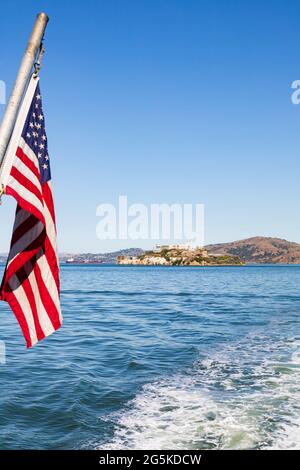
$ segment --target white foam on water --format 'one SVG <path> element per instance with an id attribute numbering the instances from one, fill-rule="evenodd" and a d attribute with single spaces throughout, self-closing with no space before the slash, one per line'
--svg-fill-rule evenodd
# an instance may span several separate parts
<path id="1" fill-rule="evenodd" d="M 244 348 L 232 345 L 226 350 L 226 354 L 220 354 L 195 364 L 188 374 L 178 374 L 145 386 L 129 404 L 119 413 L 107 416 L 107 420 L 115 422 L 115 431 L 112 441 L 98 446 L 103 449 L 207 449 L 300 448 L 300 422 L 299 415 L 300 392 L 298 386 L 300 382 L 299 344 L 295 342 L 290 345 L 294 351 L 289 363 L 274 363 L 265 361 L 252 366 L 250 372 L 247 368 L 247 355 L 255 352 L 241 352 Z"/>
<path id="2" fill-rule="evenodd" d="M 293 424 L 288 425 L 284 425 L 279 433 L 278 432 L 277 438 L 272 445 L 266 448 L 280 450 L 278 449 L 291 450 L 300 450 L 300 418 L 295 416 Z"/>
<path id="3" fill-rule="evenodd" d="M 119 416 L 113 441 L 100 448 L 131 449 L 188 449 L 211 448 L 248 448 L 254 445 L 257 437 L 255 437 L 256 431 L 252 423 L 241 412 L 240 416 L 232 410 L 213 401 L 207 392 L 198 390 L 194 386 L 189 380 L 176 376 L 171 382 L 163 381 L 159 383 L 145 386 L 143 390 L 131 403 L 132 408 Z"/>
<path id="4" fill-rule="evenodd" d="M 274 449 L 280 449 L 293 450 L 300 449 L 300 371 L 300 341 L 296 341 L 290 346 L 294 351 L 291 356 L 291 361 L 289 365 L 291 372 L 287 377 L 282 376 L 279 381 L 281 384 L 282 391 L 285 391 L 288 397 L 288 404 L 285 419 L 278 428 L 278 429 L 274 434 L 272 444 L 267 448 Z"/>

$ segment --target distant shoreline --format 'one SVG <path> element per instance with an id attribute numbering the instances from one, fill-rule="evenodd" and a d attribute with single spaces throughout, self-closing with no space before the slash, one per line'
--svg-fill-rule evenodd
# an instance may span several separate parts
<path id="1" fill-rule="evenodd" d="M 208 256 L 219 254 L 227 255 L 231 257 L 235 256 L 239 257 L 242 262 L 247 264 L 272 264 L 295 265 L 300 264 L 300 243 L 291 242 L 281 238 L 257 236 L 250 238 L 239 240 L 233 242 L 221 243 L 207 245 L 203 248 L 208 252 Z M 128 248 L 106 253 L 93 253 L 89 252 L 81 253 L 67 252 L 59 254 L 60 261 L 65 263 L 68 259 L 79 264 L 113 264 L 117 262 L 117 258 L 121 256 L 125 257 L 140 257 L 148 251 L 140 248 Z M 4 262 L 6 262 L 5 254 L 2 253 L 0 258 Z"/>
<path id="2" fill-rule="evenodd" d="M 300 244 L 279 238 L 258 236 L 233 242 L 206 245 L 205 248 L 210 256 L 216 254 L 222 254 L 230 256 L 238 256 L 243 263 L 247 266 L 252 265 L 300 265 Z M 63 252 L 59 253 L 59 260 L 61 264 L 65 264 L 68 260 L 70 265 L 74 264 L 81 265 L 110 265 L 117 264 L 118 257 L 139 257 L 147 252 L 140 248 L 128 248 L 116 251 L 104 253 L 80 252 Z M 7 257 L 7 253 L 0 253 L 0 264 L 6 264 Z"/>

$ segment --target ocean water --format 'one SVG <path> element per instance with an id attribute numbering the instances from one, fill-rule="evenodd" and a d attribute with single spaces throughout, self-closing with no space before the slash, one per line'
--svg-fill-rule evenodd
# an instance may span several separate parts
<path id="1" fill-rule="evenodd" d="M 30 350 L 26 350 L 20 330 L 6 304 L 1 302 L 0 328 L 1 350 L 6 349 L 6 363 L 0 360 L 0 449 L 34 448 L 41 449 L 231 449 L 300 448 L 300 266 L 198 267 L 184 268 L 100 266 L 81 266 L 65 265 L 61 269 L 64 322 L 62 329 Z"/>

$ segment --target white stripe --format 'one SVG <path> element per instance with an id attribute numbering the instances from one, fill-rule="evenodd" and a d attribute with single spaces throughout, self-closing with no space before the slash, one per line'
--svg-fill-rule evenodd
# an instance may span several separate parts
<path id="1" fill-rule="evenodd" d="M 9 285 L 11 288 L 22 309 L 28 327 L 32 345 L 36 344 L 38 341 L 31 308 L 27 297 L 23 287 L 19 282 L 19 281 L 15 275 L 9 279 Z M 20 286 L 17 289 L 16 286 Z"/>
<path id="2" fill-rule="evenodd" d="M 32 102 L 37 85 L 39 81 L 39 77 L 35 78 L 32 76 L 28 86 L 27 90 L 19 111 L 15 126 L 5 155 L 4 161 L 1 167 L 0 176 L 0 183 L 6 186 L 10 173 L 11 169 L 16 153 L 17 148 L 20 142 L 20 139 L 27 116 Z"/>
<path id="3" fill-rule="evenodd" d="M 47 313 L 40 297 L 39 287 L 38 287 L 34 271 L 33 269 L 32 271 L 28 277 L 28 279 L 32 288 L 38 314 L 39 321 L 42 329 L 46 337 L 55 331 Z M 28 269 L 25 264 L 24 268 L 27 273 L 28 274 L 29 274 Z"/>
<path id="4" fill-rule="evenodd" d="M 53 249 L 55 253 L 57 252 L 56 241 L 56 229 L 50 212 L 48 208 L 46 202 L 44 205 L 44 211 L 46 230 L 47 234 Z"/>
<path id="5" fill-rule="evenodd" d="M 45 255 L 43 256 L 42 257 L 38 259 L 37 263 L 40 268 L 42 277 L 49 293 L 58 311 L 59 315 L 60 321 L 62 321 L 62 316 L 61 312 L 59 296 L 57 286 L 51 270 Z"/>
<path id="6" fill-rule="evenodd" d="M 7 186 L 8 186 L 15 190 L 18 194 L 21 197 L 29 203 L 34 206 L 43 214 L 44 210 L 44 207 L 41 201 L 33 193 L 11 176 L 10 176 L 8 180 Z"/>
<path id="7" fill-rule="evenodd" d="M 44 228 L 44 226 L 41 221 L 37 221 L 35 225 L 24 233 L 14 244 L 11 248 L 9 255 L 9 259 L 8 266 L 10 265 L 19 254 L 21 252 L 27 249 L 27 248 L 42 232 Z"/>
<path id="8" fill-rule="evenodd" d="M 27 165 L 22 162 L 18 156 L 16 156 L 13 166 L 14 167 L 24 176 L 34 184 L 41 193 L 41 185 L 40 181 L 34 173 L 29 169 Z"/>

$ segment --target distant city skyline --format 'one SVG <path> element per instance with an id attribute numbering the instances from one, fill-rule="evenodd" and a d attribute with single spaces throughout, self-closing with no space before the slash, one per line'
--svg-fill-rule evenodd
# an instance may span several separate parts
<path id="1" fill-rule="evenodd" d="M 231 1 L 133 0 L 129 2 L 85 0 L 83 8 L 81 1 L 3 1 L 1 5 L 1 30 L 0 82 L 5 84 L 8 94 L 11 90 L 35 16 L 40 11 L 46 11 L 50 18 L 45 39 L 46 50 L 40 75 L 49 145 L 57 217 L 59 252 L 106 252 L 131 247 L 151 248 L 156 243 L 151 240 L 98 240 L 96 230 L 98 220 L 96 210 L 100 203 L 116 204 L 119 196 L 125 193 L 129 202 L 144 204 L 203 203 L 205 207 L 205 243 L 229 242 L 258 235 L 277 237 L 300 243 L 300 222 L 298 218 L 300 161 L 299 157 L 300 123 L 300 106 L 292 103 L 293 82 L 300 79 L 300 68 L 297 59 L 297 46 L 300 40 L 298 21 L 300 5 L 297 1 L 273 1 L 271 6 L 257 0 Z M 5 196 L 0 211 L 1 234 L 0 252 L 8 252 L 16 203 Z M 0 119 L 5 108 L 0 99 Z"/>

